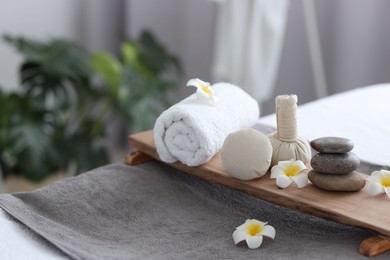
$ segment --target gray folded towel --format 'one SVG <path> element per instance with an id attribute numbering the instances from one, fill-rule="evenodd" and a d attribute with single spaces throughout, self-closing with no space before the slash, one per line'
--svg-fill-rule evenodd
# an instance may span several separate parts
<path id="1" fill-rule="evenodd" d="M 0 195 L 0 207 L 72 258 L 78 259 L 271 259 L 366 259 L 358 254 L 359 243 L 370 235 L 369 231 L 334 223 L 277 206 L 218 185 L 212 184 L 158 162 L 154 161 L 137 166 L 128 166 L 121 164 L 108 165 L 78 176 L 65 179 L 33 192 Z M 254 218 L 268 222 L 276 228 L 276 237 L 274 241 L 267 238 L 259 249 L 251 250 L 246 247 L 245 243 L 235 246 L 231 237 L 234 230 L 248 218 Z M 386 253 L 377 259 L 388 259 L 390 254 Z"/>

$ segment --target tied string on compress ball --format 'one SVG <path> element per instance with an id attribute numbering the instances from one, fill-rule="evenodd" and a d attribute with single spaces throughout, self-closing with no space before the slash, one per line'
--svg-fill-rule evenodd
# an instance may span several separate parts
<path id="1" fill-rule="evenodd" d="M 307 140 L 299 136 L 298 137 L 297 122 L 297 103 L 298 99 L 296 95 L 281 95 L 276 97 L 275 101 L 276 107 L 277 131 L 269 135 L 273 151 L 271 166 L 276 165 L 279 161 L 294 160 L 300 160 L 306 164 L 310 161 L 311 155 L 311 151 L 310 146 Z"/>

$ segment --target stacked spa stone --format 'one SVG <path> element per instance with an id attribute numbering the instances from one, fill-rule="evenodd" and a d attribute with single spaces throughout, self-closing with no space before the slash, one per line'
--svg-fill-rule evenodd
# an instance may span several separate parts
<path id="1" fill-rule="evenodd" d="M 356 191 L 361 189 L 365 184 L 365 180 L 355 171 L 360 163 L 359 159 L 354 153 L 350 152 L 353 149 L 354 143 L 348 139 L 339 137 L 324 137 L 311 141 L 311 147 L 318 152 L 311 160 L 311 165 L 313 169 L 308 173 L 308 177 L 312 184 L 319 188 L 332 191 Z"/>

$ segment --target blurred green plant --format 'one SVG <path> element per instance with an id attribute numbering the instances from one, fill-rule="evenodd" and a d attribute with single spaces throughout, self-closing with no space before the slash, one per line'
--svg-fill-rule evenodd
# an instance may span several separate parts
<path id="1" fill-rule="evenodd" d="M 132 131 L 137 131 L 149 129 L 160 112 L 170 104 L 167 95 L 170 90 L 178 89 L 178 83 L 182 73 L 181 65 L 177 57 L 169 53 L 148 31 L 141 33 L 137 40 L 124 42 L 121 47 L 121 56 L 119 60 L 109 53 L 100 52 L 90 55 L 81 47 L 70 41 L 55 39 L 45 43 L 19 37 L 4 36 L 4 40 L 19 51 L 24 59 L 19 71 L 21 86 L 18 92 L 6 93 L 0 90 L 0 167 L 4 177 L 12 173 L 18 173 L 33 181 L 41 180 L 57 170 L 68 171 L 72 169 L 77 174 L 109 162 L 108 149 L 106 144 L 107 134 L 106 127 L 113 115 L 122 117 Z"/>
<path id="2" fill-rule="evenodd" d="M 182 67 L 177 57 L 170 53 L 155 39 L 151 33 L 145 31 L 140 34 L 138 39 L 134 41 L 127 41 L 122 44 L 120 50 L 120 60 L 108 53 L 99 52 L 92 55 L 92 66 L 102 77 L 107 88 L 106 101 L 115 112 L 123 116 L 134 131 L 138 131 L 151 128 L 156 116 L 160 113 L 162 108 L 165 108 L 171 104 L 166 94 L 171 90 L 177 90 L 179 81 L 182 74 Z"/>

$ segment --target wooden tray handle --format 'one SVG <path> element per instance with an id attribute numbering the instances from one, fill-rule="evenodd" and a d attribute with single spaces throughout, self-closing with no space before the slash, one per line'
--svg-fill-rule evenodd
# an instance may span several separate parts
<path id="1" fill-rule="evenodd" d="M 154 159 L 154 158 L 139 151 L 135 151 L 134 153 L 129 153 L 125 156 L 125 160 L 124 160 L 126 164 L 131 165 L 137 165 Z"/>
<path id="2" fill-rule="evenodd" d="M 366 239 L 362 241 L 359 247 L 359 251 L 362 255 L 371 257 L 372 256 L 376 256 L 386 251 L 390 250 L 390 238 L 378 235 Z"/>

